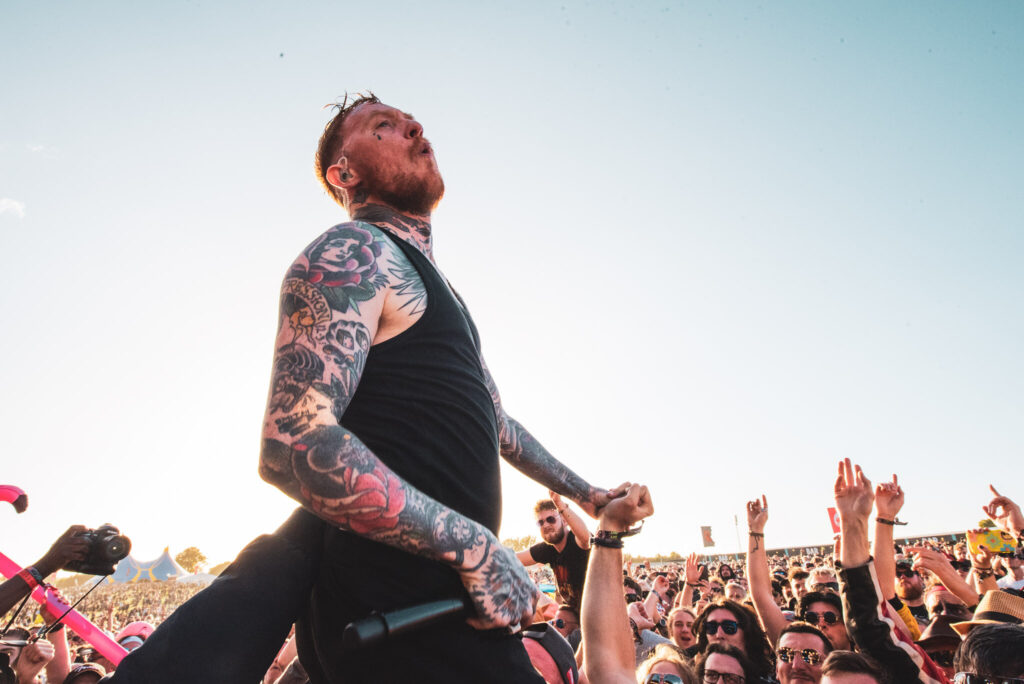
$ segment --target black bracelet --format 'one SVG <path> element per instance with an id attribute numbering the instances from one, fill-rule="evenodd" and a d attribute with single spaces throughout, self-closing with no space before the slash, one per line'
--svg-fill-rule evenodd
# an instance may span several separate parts
<path id="1" fill-rule="evenodd" d="M 612 539 L 604 537 L 592 536 L 589 543 L 593 546 L 616 549 L 622 549 L 624 545 L 622 539 Z"/>
<path id="2" fill-rule="evenodd" d="M 622 538 L 632 536 L 638 534 L 642 528 L 644 523 L 642 520 L 637 527 L 620 532 L 613 532 L 599 529 L 590 539 L 591 543 L 607 548 L 623 548 Z"/>
<path id="3" fill-rule="evenodd" d="M 686 585 L 694 588 L 698 588 L 702 585 L 698 584 L 697 584 L 686 582 Z"/>
<path id="4" fill-rule="evenodd" d="M 749 534 L 750 537 L 760 538 L 764 538 L 764 533 L 760 533 L 751 531 Z"/>
<path id="5" fill-rule="evenodd" d="M 876 517 L 876 522 L 877 522 L 891 526 L 902 525 L 907 525 L 907 523 L 898 520 L 898 518 L 891 520 L 880 517 Z"/>

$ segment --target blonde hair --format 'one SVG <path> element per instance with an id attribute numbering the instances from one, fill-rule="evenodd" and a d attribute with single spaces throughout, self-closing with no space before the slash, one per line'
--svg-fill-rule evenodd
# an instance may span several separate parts
<path id="1" fill-rule="evenodd" d="M 670 662 L 678 669 L 685 684 L 699 684 L 690 660 L 686 658 L 678 648 L 672 644 L 662 643 L 656 646 L 649 658 L 644 661 L 637 667 L 636 676 L 638 684 L 643 684 L 652 669 L 661 662 Z"/>

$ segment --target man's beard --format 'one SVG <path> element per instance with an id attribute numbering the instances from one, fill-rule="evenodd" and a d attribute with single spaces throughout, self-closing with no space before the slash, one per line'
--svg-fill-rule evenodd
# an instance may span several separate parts
<path id="1" fill-rule="evenodd" d="M 430 215 L 444 194 L 444 183 L 439 173 L 435 171 L 424 175 L 416 175 L 412 173 L 402 174 L 385 180 L 378 175 L 376 168 L 370 167 L 360 172 L 363 178 L 362 187 L 385 204 L 401 212 L 417 215 Z"/>
<path id="2" fill-rule="evenodd" d="M 545 542 L 552 545 L 556 545 L 562 542 L 566 535 L 566 530 L 564 526 L 557 531 L 558 532 L 552 534 L 550 539 L 545 537 Z"/>
<path id="3" fill-rule="evenodd" d="M 900 583 L 897 588 L 896 592 L 900 599 L 904 601 L 913 601 L 921 598 L 923 594 L 923 588 L 917 585 Z"/>

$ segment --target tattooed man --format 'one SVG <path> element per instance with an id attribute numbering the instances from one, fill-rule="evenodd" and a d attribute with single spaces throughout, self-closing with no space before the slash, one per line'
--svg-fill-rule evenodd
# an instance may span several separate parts
<path id="1" fill-rule="evenodd" d="M 295 621 L 299 654 L 313 684 L 340 682 L 540 682 L 520 642 L 505 629 L 531 616 L 539 594 L 516 556 L 496 540 L 501 511 L 498 455 L 544 486 L 575 501 L 592 517 L 622 491 L 594 488 L 551 456 L 523 427 L 507 415 L 480 352 L 480 340 L 466 307 L 434 263 L 430 217 L 445 188 L 421 125 L 410 115 L 367 96 L 341 105 L 321 138 L 316 158 L 317 174 L 327 190 L 352 218 L 317 237 L 290 266 L 281 289 L 279 322 L 260 462 L 260 475 L 303 505 L 276 533 L 255 539 L 214 583 L 182 606 L 119 666 L 111 682 L 249 682 L 261 678 Z M 466 621 L 425 630 L 380 647 L 347 653 L 340 642 L 345 624 L 370 614 L 448 597 L 469 599 L 476 613 Z"/>
<path id="2" fill-rule="evenodd" d="M 501 630 L 531 616 L 539 593 L 520 563 L 496 538 L 501 512 L 498 455 L 545 486 L 574 500 L 594 516 L 613 493 L 592 487 L 556 460 L 506 413 L 480 352 L 480 342 L 469 311 L 433 261 L 431 213 L 445 190 L 431 146 L 414 117 L 368 96 L 342 106 L 322 136 L 316 158 L 317 173 L 327 190 L 353 219 L 324 232 L 294 261 L 284 282 L 272 388 L 264 427 L 261 475 L 324 521 L 323 554 L 308 613 L 299 625 L 300 655 L 314 681 L 532 681 L 536 679 L 523 648 Z M 358 657 L 342 652 L 340 638 L 345 623 L 370 613 L 448 596 L 469 596 L 477 612 L 466 624 L 416 635 L 398 645 L 399 651 L 378 650 Z"/>

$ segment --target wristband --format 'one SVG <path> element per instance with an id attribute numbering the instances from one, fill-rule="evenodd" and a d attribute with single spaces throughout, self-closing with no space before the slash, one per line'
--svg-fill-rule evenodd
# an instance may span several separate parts
<path id="1" fill-rule="evenodd" d="M 622 549 L 623 545 L 622 539 L 639 533 L 643 526 L 643 520 L 637 527 L 621 532 L 613 532 L 599 529 L 590 539 L 591 544 L 607 548 Z"/>
<path id="2" fill-rule="evenodd" d="M 764 533 L 754 532 L 750 531 L 749 534 L 750 537 L 760 538 L 764 538 Z"/>
<path id="3" fill-rule="evenodd" d="M 702 585 L 693 583 L 686 582 L 686 585 L 694 588 L 698 588 Z"/>
<path id="4" fill-rule="evenodd" d="M 19 577 L 28 584 L 30 589 L 32 589 L 43 584 L 44 579 L 40 573 L 32 565 L 21 570 L 18 574 Z"/>
<path id="5" fill-rule="evenodd" d="M 907 525 L 907 523 L 898 520 L 898 518 L 891 520 L 880 517 L 876 517 L 876 522 L 891 526 L 901 525 Z"/>

